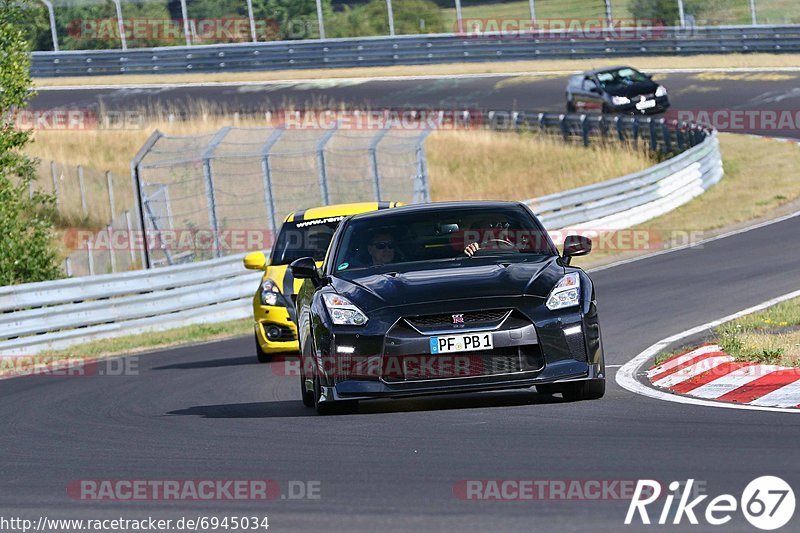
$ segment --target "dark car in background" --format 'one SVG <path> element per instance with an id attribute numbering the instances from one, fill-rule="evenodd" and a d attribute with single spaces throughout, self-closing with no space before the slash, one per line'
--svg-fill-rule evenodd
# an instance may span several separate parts
<path id="1" fill-rule="evenodd" d="M 320 272 L 312 258 L 297 259 L 291 266 L 294 277 L 306 279 L 296 299 L 301 363 L 301 391 L 304 404 L 323 414 L 351 408 L 363 399 L 533 387 L 541 394 L 562 394 L 567 401 L 602 398 L 605 390 L 605 367 L 593 283 L 582 269 L 570 266 L 570 257 L 590 252 L 591 240 L 578 236 L 567 236 L 561 256 L 544 228 L 526 204 L 511 202 L 455 202 L 417 205 L 353 216 L 344 220 L 335 234 Z"/>
<path id="2" fill-rule="evenodd" d="M 651 76 L 626 65 L 592 70 L 570 77 L 566 90 L 567 112 L 588 112 L 650 114 L 664 112 L 670 105 L 666 88 L 653 81 Z"/>

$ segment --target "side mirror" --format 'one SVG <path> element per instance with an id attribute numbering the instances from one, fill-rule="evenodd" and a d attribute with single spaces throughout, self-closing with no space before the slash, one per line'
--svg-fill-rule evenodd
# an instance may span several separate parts
<path id="1" fill-rule="evenodd" d="M 321 278 L 314 259 L 310 257 L 305 257 L 293 261 L 290 265 L 291 271 L 295 279 L 310 279 L 315 286 L 318 286 Z"/>
<path id="2" fill-rule="evenodd" d="M 565 238 L 563 246 L 563 257 L 568 264 L 571 257 L 587 255 L 592 250 L 592 240 L 586 237 L 578 235 L 570 235 Z"/>
<path id="3" fill-rule="evenodd" d="M 252 252 L 246 255 L 243 260 L 244 268 L 252 270 L 264 270 L 267 264 L 267 260 L 266 256 L 263 252 L 259 251 L 257 252 Z"/>

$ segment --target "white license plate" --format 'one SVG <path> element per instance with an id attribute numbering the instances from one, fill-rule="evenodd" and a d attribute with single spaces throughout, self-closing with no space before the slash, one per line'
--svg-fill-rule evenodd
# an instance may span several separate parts
<path id="1" fill-rule="evenodd" d="M 493 349 L 492 333 L 473 333 L 468 334 L 434 337 L 429 337 L 431 354 L 448 353 Z"/>
<path id="2" fill-rule="evenodd" d="M 646 100 L 644 101 L 640 101 L 640 102 L 636 104 L 636 108 L 640 110 L 648 109 L 651 108 L 655 107 L 656 103 L 655 100 Z"/>

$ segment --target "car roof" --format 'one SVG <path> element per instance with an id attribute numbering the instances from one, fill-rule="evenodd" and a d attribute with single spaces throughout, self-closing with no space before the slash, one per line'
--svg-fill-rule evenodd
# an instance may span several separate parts
<path id="1" fill-rule="evenodd" d="M 617 65 L 615 66 L 601 67 L 594 69 L 588 70 L 583 72 L 582 75 L 594 75 L 599 73 L 606 72 L 617 71 L 617 70 L 629 68 L 629 69 L 638 70 L 634 67 L 627 65 Z"/>
<path id="2" fill-rule="evenodd" d="M 363 202 L 355 203 L 337 204 L 322 206 L 296 211 L 289 214 L 284 220 L 284 222 L 300 222 L 306 220 L 310 220 L 330 217 L 347 216 L 367 212 L 391 208 L 404 205 L 402 202 L 385 202 Z"/>
<path id="3" fill-rule="evenodd" d="M 402 206 L 391 210 L 392 214 L 424 213 L 434 211 L 441 211 L 451 209 L 479 209 L 497 207 L 495 208 L 524 207 L 524 203 L 516 201 L 454 201 L 450 202 L 435 202 L 415 204 Z M 384 211 L 373 211 L 371 212 L 366 212 L 353 216 L 350 220 L 366 220 L 372 218 L 381 218 L 388 212 Z"/>

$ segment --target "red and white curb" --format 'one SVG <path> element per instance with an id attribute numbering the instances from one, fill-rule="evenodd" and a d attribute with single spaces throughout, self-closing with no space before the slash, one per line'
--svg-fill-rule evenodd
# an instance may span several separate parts
<path id="1" fill-rule="evenodd" d="M 767 308 L 784 301 L 800 297 L 800 290 L 772 299 L 755 306 L 677 334 L 655 343 L 622 366 L 617 372 L 616 381 L 622 388 L 643 396 L 671 402 L 721 408 L 782 412 L 800 415 L 800 409 L 792 408 L 800 405 L 800 385 L 800 380 L 794 380 L 790 383 L 782 383 L 786 371 L 764 365 L 764 375 L 757 375 L 754 370 L 742 370 L 752 365 L 734 362 L 732 357 L 706 346 L 701 347 L 700 351 L 687 358 L 688 353 L 670 359 L 652 370 L 662 367 L 662 373 L 675 369 L 671 374 L 648 376 L 649 372 L 643 369 L 654 357 L 674 344 L 696 335 L 706 333 L 716 326 Z M 739 367 L 721 367 L 731 369 L 721 381 L 712 378 L 708 383 L 686 381 L 700 374 L 725 365 L 744 365 Z M 719 401 L 735 391 L 737 395 L 745 391 L 740 390 L 744 385 L 764 387 L 765 394 L 748 398 L 746 394 L 740 398 L 741 402 Z M 684 387 L 692 386 L 691 391 L 702 396 L 693 396 L 675 393 L 668 389 L 685 382 Z M 779 378 L 783 386 L 768 391 L 769 382 Z M 660 388 L 651 384 L 651 380 L 659 383 Z M 673 367 L 663 368 L 670 361 Z M 687 373 L 687 379 L 680 379 Z M 714 373 L 705 375 L 715 377 Z M 789 369 L 793 373 L 800 371 Z"/>
<path id="2" fill-rule="evenodd" d="M 679 394 L 683 394 L 699 398 L 759 406 L 789 408 L 800 408 L 800 369 L 771 365 L 735 361 L 733 357 L 723 352 L 718 345 L 708 344 L 695 349 L 672 357 L 651 368 L 646 374 L 652 385 Z"/>

